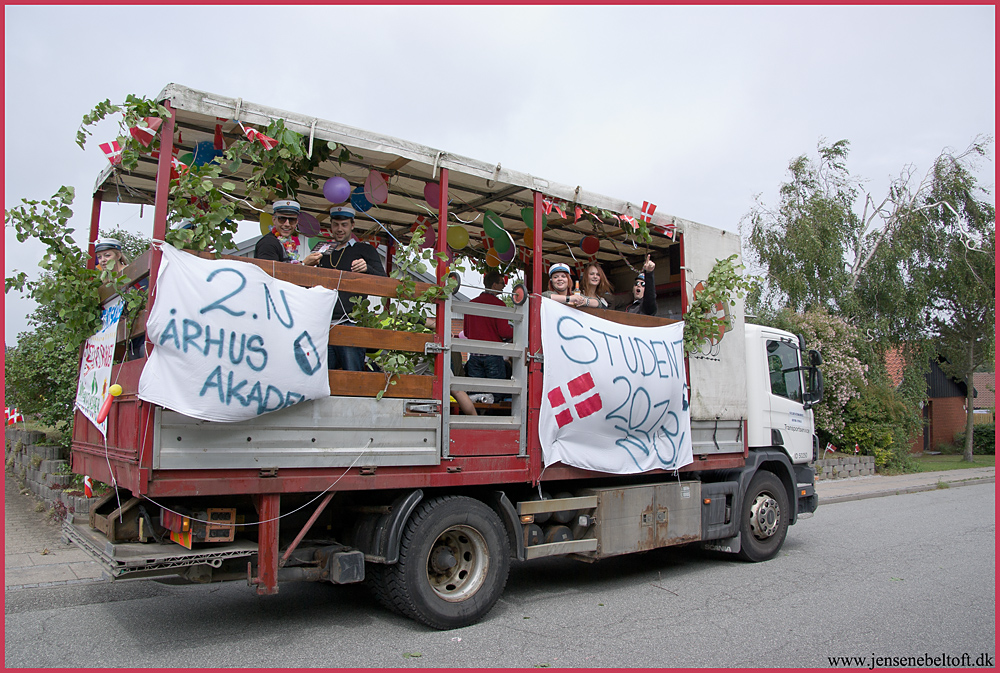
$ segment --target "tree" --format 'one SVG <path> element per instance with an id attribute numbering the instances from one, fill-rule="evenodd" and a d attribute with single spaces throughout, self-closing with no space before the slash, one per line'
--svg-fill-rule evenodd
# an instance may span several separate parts
<path id="1" fill-rule="evenodd" d="M 994 326 L 995 313 L 995 207 L 981 198 L 984 193 L 965 167 L 954 162 L 942 161 L 935 166 L 933 188 L 927 196 L 923 212 L 935 226 L 925 242 L 924 265 L 918 270 L 925 278 L 930 291 L 929 321 L 934 349 L 943 359 L 941 366 L 945 373 L 965 383 L 967 388 L 965 445 L 963 459 L 971 462 L 973 454 L 974 391 L 972 373 L 995 358 Z"/>
<path id="2" fill-rule="evenodd" d="M 851 322 L 884 346 L 926 337 L 929 299 L 926 275 L 918 272 L 927 262 L 927 245 L 938 222 L 927 215 L 942 207 L 937 189 L 943 167 L 950 166 L 972 180 L 970 169 L 979 157 L 985 156 L 992 139 L 978 136 L 963 153 L 944 150 L 924 177 L 917 182 L 914 166 L 904 167 L 884 197 L 877 198 L 862 189 L 862 182 L 850 174 L 846 166 L 850 143 L 844 139 L 828 145 L 822 139 L 818 145 L 818 163 L 803 155 L 789 162 L 790 180 L 780 186 L 779 207 L 771 210 L 757 196 L 755 205 L 741 220 L 746 262 L 763 279 L 748 299 L 749 310 L 766 318 L 785 306 L 799 312 L 821 306 Z"/>

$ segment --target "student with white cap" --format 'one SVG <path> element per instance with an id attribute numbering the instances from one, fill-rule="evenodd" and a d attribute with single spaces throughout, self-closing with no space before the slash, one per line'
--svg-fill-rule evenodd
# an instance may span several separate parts
<path id="1" fill-rule="evenodd" d="M 549 275 L 548 290 L 543 292 L 542 296 L 567 305 L 576 307 L 580 307 L 584 305 L 586 300 L 581 294 L 572 292 L 571 287 L 570 267 L 564 263 L 555 263 L 550 266 L 548 273 Z"/>
<path id="2" fill-rule="evenodd" d="M 321 234 L 324 238 L 302 262 L 306 265 L 385 277 L 385 272 L 380 258 L 375 248 L 352 237 L 354 222 L 355 210 L 348 206 L 336 206 L 330 209 L 330 223 L 321 223 Z M 328 365 L 330 369 L 339 369 L 351 371 L 360 371 L 364 370 L 365 349 L 360 347 L 328 345 Z M 357 293 L 339 291 L 332 317 L 333 323 L 350 322 L 349 315 L 354 305 L 351 300 Z"/>
<path id="3" fill-rule="evenodd" d="M 255 247 L 254 255 L 256 259 L 270 260 L 291 263 L 300 263 L 298 257 L 299 239 L 296 233 L 298 219 L 301 208 L 299 203 L 293 200 L 278 200 L 272 205 L 273 221 L 270 231 L 259 239 Z"/>
<path id="4" fill-rule="evenodd" d="M 123 251 L 121 242 L 116 239 L 110 238 L 101 238 L 96 241 L 95 250 L 96 265 L 102 270 L 109 270 L 113 273 L 122 272 L 129 263 Z"/>

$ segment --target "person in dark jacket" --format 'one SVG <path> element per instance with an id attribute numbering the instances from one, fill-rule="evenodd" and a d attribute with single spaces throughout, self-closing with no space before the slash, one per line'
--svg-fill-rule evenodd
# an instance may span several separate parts
<path id="1" fill-rule="evenodd" d="M 352 237 L 355 213 L 354 209 L 348 206 L 336 206 L 330 209 L 331 221 L 327 224 L 321 224 L 321 236 L 325 239 L 315 245 L 312 251 L 302 262 L 306 265 L 385 277 L 386 273 L 376 249 L 367 243 L 363 243 Z M 365 347 L 328 345 L 328 368 L 352 371 L 364 371 Z M 332 317 L 332 323 L 351 322 L 349 315 L 354 306 L 351 300 L 357 293 L 339 291 Z"/>
<path id="2" fill-rule="evenodd" d="M 255 246 L 254 257 L 258 259 L 292 263 L 302 263 L 298 257 L 299 239 L 296 232 L 300 210 L 300 204 L 292 200 L 279 200 L 272 205 L 273 221 L 270 231 L 259 239 Z"/>
<path id="3" fill-rule="evenodd" d="M 657 311 L 656 293 L 654 276 L 655 264 L 647 253 L 642 272 L 637 278 L 633 285 L 632 291 L 633 295 L 633 301 L 622 309 L 626 312 L 649 315 L 655 315 Z"/>

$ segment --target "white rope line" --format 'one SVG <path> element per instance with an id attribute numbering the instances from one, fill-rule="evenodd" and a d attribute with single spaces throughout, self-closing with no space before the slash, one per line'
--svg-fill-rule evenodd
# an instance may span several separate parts
<path id="1" fill-rule="evenodd" d="M 162 509 L 195 522 L 209 524 L 215 526 L 226 526 L 230 527 L 243 526 L 253 526 L 276 521 L 296 513 L 307 507 L 331 490 L 355 465 L 366 452 L 373 440 L 369 438 L 369 441 L 355 460 L 340 476 L 323 491 L 319 493 L 316 497 L 296 509 L 273 518 L 260 521 L 239 524 L 235 523 L 225 523 L 201 520 L 193 517 L 189 517 L 179 512 L 172 510 L 160 503 L 147 496 L 142 496 L 148 501 L 158 506 Z"/>

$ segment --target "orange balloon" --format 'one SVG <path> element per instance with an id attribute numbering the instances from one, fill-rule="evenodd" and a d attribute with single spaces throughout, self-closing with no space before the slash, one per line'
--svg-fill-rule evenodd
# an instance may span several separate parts
<path id="1" fill-rule="evenodd" d="M 533 243 L 534 245 L 533 236 L 533 229 L 525 229 L 523 233 L 523 237 L 524 245 L 530 249 L 533 249 Z"/>
<path id="2" fill-rule="evenodd" d="M 495 248 L 491 248 L 487 251 L 486 258 L 486 262 L 488 266 L 493 267 L 498 267 L 500 262 L 499 256 Z"/>

